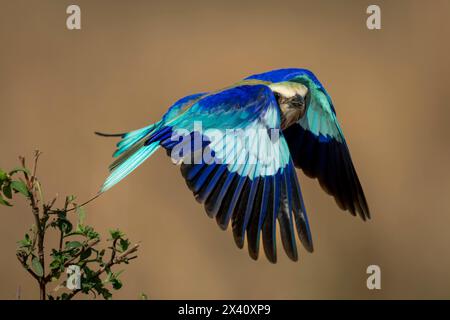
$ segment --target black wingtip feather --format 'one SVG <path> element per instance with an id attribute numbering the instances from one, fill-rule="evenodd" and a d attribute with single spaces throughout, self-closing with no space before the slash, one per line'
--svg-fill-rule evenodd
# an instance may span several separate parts
<path id="1" fill-rule="evenodd" d="M 290 194 L 291 190 L 287 190 L 286 182 L 286 178 L 285 174 L 281 178 L 281 182 L 280 205 L 278 211 L 279 211 L 277 216 L 280 228 L 280 232 L 283 246 L 284 250 L 289 258 L 294 261 L 298 261 L 298 255 L 295 237 L 293 223 L 293 218 L 291 209 L 289 205 L 290 201 Z"/>
<path id="2" fill-rule="evenodd" d="M 222 218 L 224 217 L 219 215 L 219 211 L 222 200 L 221 196 L 223 197 L 227 190 L 231 182 L 225 185 L 226 180 L 227 182 L 228 175 L 225 170 L 222 174 L 213 190 L 205 202 L 205 209 L 208 215 L 208 216 L 215 217 L 217 222 L 219 226 L 222 230 L 226 230 L 229 222 Z M 230 177 L 234 179 L 234 176 Z M 221 189 L 226 188 L 223 190 Z"/>
<path id="3" fill-rule="evenodd" d="M 268 186 L 269 188 L 267 200 L 267 206 L 266 215 L 263 222 L 262 231 L 263 247 L 265 254 L 267 258 L 271 263 L 277 263 L 276 236 L 276 220 L 278 212 L 279 195 L 278 194 L 279 187 L 276 185 L 277 181 L 271 177 Z"/>
<path id="4" fill-rule="evenodd" d="M 234 177 L 229 187 L 230 191 L 226 193 L 218 210 L 218 212 L 216 216 L 216 220 L 218 221 L 219 225 L 228 225 L 231 218 L 231 215 L 229 215 L 229 210 L 234 210 L 234 208 L 229 208 L 232 203 L 232 198 L 234 194 L 234 193 L 237 188 L 239 181 L 238 176 Z"/>
<path id="5" fill-rule="evenodd" d="M 288 217 L 288 213 L 284 211 L 280 211 L 278 218 L 280 229 L 281 238 L 283 247 L 286 254 L 292 261 L 298 261 L 298 254 L 293 231 L 292 225 Z"/>
<path id="6" fill-rule="evenodd" d="M 258 183 L 258 181 L 252 181 L 247 179 L 244 185 L 240 196 L 235 208 L 236 208 L 233 214 L 232 221 L 233 237 L 235 242 L 238 247 L 242 249 L 244 245 L 245 233 L 245 226 L 244 228 L 245 223 L 247 208 L 248 205 L 252 205 L 252 200 L 250 204 L 248 204 L 252 186 L 254 188 L 253 184 Z M 251 210 L 251 207 L 247 209 Z"/>
<path id="7" fill-rule="evenodd" d="M 291 187 L 294 191 L 292 194 L 292 205 L 293 213 L 295 218 L 295 222 L 299 238 L 301 242 L 305 248 L 308 252 L 313 252 L 313 244 L 311 235 L 310 228 L 307 218 L 305 207 L 302 196 L 299 183 L 295 171 L 295 169 L 291 167 L 291 171 L 289 173 L 287 177 L 290 181 Z"/>
<path id="8" fill-rule="evenodd" d="M 259 224 L 264 188 L 264 183 L 259 183 L 254 202 L 252 210 L 251 219 L 250 223 L 248 224 L 247 231 L 247 239 L 248 249 L 249 255 L 253 258 L 251 259 L 257 260 L 259 255 L 259 232 L 260 234 Z"/>

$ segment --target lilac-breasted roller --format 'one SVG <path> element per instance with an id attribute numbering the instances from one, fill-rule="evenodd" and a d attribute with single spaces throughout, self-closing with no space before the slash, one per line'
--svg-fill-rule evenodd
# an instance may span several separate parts
<path id="1" fill-rule="evenodd" d="M 307 251 L 313 252 L 313 244 L 307 216 L 295 168 L 301 168 L 308 177 L 317 178 L 323 189 L 334 197 L 339 207 L 364 220 L 370 217 L 368 205 L 354 166 L 330 96 L 314 74 L 308 70 L 289 68 L 253 75 L 233 85 L 217 91 L 190 95 L 179 100 L 170 107 L 161 120 L 144 128 L 118 135 L 122 137 L 114 154 L 117 159 L 110 166 L 110 175 L 104 183 L 101 193 L 107 190 L 124 178 L 162 146 L 181 167 L 182 176 L 198 202 L 203 203 L 208 216 L 216 219 L 219 226 L 225 230 L 231 222 L 235 242 L 239 248 L 243 248 L 246 235 L 249 254 L 254 259 L 258 258 L 260 237 L 261 233 L 264 251 L 269 261 L 276 263 L 276 226 L 278 220 L 283 248 L 289 258 L 296 261 L 298 257 L 294 228 Z"/>

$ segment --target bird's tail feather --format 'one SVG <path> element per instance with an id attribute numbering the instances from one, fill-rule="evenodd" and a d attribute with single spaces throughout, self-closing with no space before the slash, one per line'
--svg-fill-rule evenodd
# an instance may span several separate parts
<path id="1" fill-rule="evenodd" d="M 159 122 L 146 126 L 146 127 L 129 132 L 122 135 L 122 140 L 117 143 L 117 149 L 113 155 L 114 158 L 119 156 L 134 146 L 138 142 L 145 137 L 148 136 L 159 128 Z"/>
<path id="2" fill-rule="evenodd" d="M 159 141 L 154 141 L 149 144 L 146 144 L 150 136 L 158 132 L 159 127 L 157 123 L 122 135 L 122 140 L 117 145 L 117 149 L 114 154 L 114 157 L 119 157 L 110 165 L 109 169 L 111 173 L 104 183 L 100 191 L 102 193 L 108 190 L 124 178 L 134 170 L 156 151 L 160 145 L 159 146 Z"/>

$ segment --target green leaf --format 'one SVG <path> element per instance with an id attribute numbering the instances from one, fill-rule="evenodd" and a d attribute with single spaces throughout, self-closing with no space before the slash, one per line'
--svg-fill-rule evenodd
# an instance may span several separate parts
<path id="1" fill-rule="evenodd" d="M 122 252 L 126 251 L 128 248 L 130 244 L 130 241 L 126 239 L 120 239 L 119 244 L 119 246 Z"/>
<path id="2" fill-rule="evenodd" d="M 82 243 L 81 243 L 77 241 L 70 241 L 72 242 L 67 242 L 66 245 L 66 249 L 72 249 L 77 248 L 82 246 Z"/>
<path id="3" fill-rule="evenodd" d="M 102 292 L 101 293 L 104 299 L 109 300 L 113 299 L 112 298 L 112 294 L 108 291 L 110 290 L 105 289 L 100 291 Z"/>
<path id="4" fill-rule="evenodd" d="M 8 201 L 4 200 L 5 199 L 1 196 L 3 195 L 0 195 L 0 205 L 11 206 L 12 206 Z"/>
<path id="5" fill-rule="evenodd" d="M 42 277 L 43 275 L 43 268 L 38 258 L 36 257 L 35 256 L 32 260 L 32 268 L 36 274 L 37 276 Z"/>
<path id="6" fill-rule="evenodd" d="M 56 222 L 59 229 L 66 235 L 72 231 L 73 227 L 72 223 L 68 220 L 60 216 Z"/>
<path id="7" fill-rule="evenodd" d="M 8 179 L 7 174 L 8 173 L 4 172 L 1 168 L 0 171 L 0 183 Z"/>
<path id="8" fill-rule="evenodd" d="M 84 222 L 86 215 L 85 211 L 83 207 L 78 207 L 76 208 L 76 212 L 78 215 L 78 224 L 83 226 Z"/>
<path id="9" fill-rule="evenodd" d="M 80 255 L 80 260 L 84 260 L 90 257 L 91 253 L 92 253 L 92 249 L 90 248 L 86 249 L 88 250 L 83 251 Z"/>
<path id="10" fill-rule="evenodd" d="M 2 190 L 4 195 L 9 199 L 13 198 L 12 197 L 12 190 L 10 184 L 6 184 L 3 186 L 3 190 Z"/>
<path id="11" fill-rule="evenodd" d="M 111 281 L 112 285 L 115 290 L 119 290 L 122 286 L 122 284 L 121 280 L 120 280 L 116 278 Z"/>
<path id="12" fill-rule="evenodd" d="M 61 296 L 61 300 L 69 300 L 69 296 L 70 297 L 68 293 L 63 293 Z"/>
<path id="13" fill-rule="evenodd" d="M 17 242 L 21 248 L 28 247 L 30 247 L 32 244 L 32 242 L 28 234 L 25 234 L 25 238 Z"/>
<path id="14" fill-rule="evenodd" d="M 49 264 L 51 265 L 49 265 L 51 270 L 59 269 L 60 265 L 61 265 L 61 261 L 56 259 L 54 260 Z"/>
<path id="15" fill-rule="evenodd" d="M 15 168 L 11 171 L 10 172 L 9 174 L 12 175 L 19 172 L 23 172 L 28 174 L 29 175 L 31 174 L 29 170 L 25 168 L 21 167 L 17 167 Z"/>
<path id="16" fill-rule="evenodd" d="M 109 230 L 109 232 L 111 236 L 112 240 L 114 240 L 118 239 L 124 235 L 120 230 L 116 229 L 112 230 Z"/>
<path id="17" fill-rule="evenodd" d="M 11 188 L 17 192 L 21 193 L 22 194 L 27 197 L 29 196 L 29 193 L 27 188 L 24 182 L 20 181 L 12 181 L 11 184 Z"/>

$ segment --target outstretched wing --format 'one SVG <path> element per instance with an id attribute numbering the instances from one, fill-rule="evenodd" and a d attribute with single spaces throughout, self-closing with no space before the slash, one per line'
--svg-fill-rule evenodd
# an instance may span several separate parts
<path id="1" fill-rule="evenodd" d="M 303 169 L 304 173 L 310 177 L 318 178 L 320 184 L 325 191 L 333 196 L 341 209 L 350 211 L 353 215 L 359 214 L 363 220 L 370 218 L 370 214 L 366 199 L 351 158 L 350 153 L 337 119 L 330 97 L 318 81 L 310 81 L 304 74 L 302 77 L 291 81 L 297 80 L 307 85 L 310 91 L 310 95 L 305 116 L 294 125 L 283 131 L 285 135 L 295 166 Z"/>
<path id="2" fill-rule="evenodd" d="M 207 213 L 210 217 L 215 218 L 222 229 L 226 229 L 231 220 L 232 224 L 234 239 L 238 247 L 243 248 L 245 235 L 247 236 L 249 254 L 254 259 L 258 258 L 260 236 L 261 232 L 265 254 L 271 262 L 276 262 L 276 220 L 279 223 L 283 246 L 288 256 L 294 261 L 298 259 L 294 230 L 295 223 L 300 240 L 309 251 L 313 250 L 309 226 L 299 185 L 286 140 L 280 130 L 280 114 L 276 101 L 270 89 L 262 84 L 244 84 L 216 93 L 204 96 L 184 112 L 167 122 L 158 138 L 161 144 L 176 162 L 181 162 L 181 172 L 197 201 L 204 204 Z"/>

